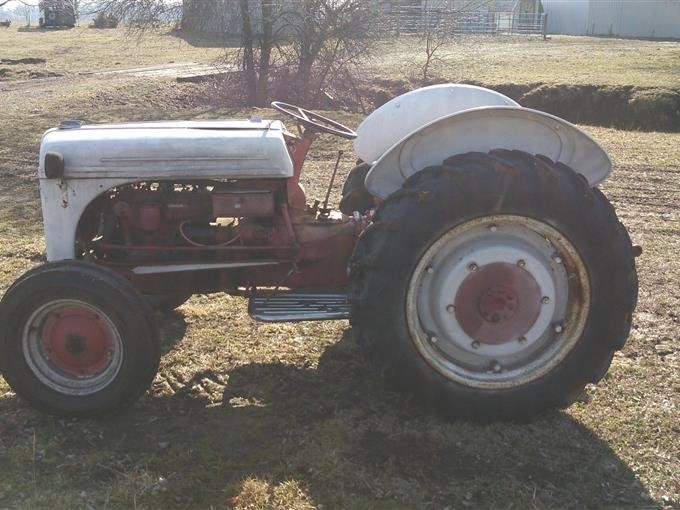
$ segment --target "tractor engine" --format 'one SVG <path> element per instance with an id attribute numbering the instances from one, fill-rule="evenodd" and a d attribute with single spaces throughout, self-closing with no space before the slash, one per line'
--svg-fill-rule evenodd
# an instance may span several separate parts
<path id="1" fill-rule="evenodd" d="M 275 225 L 275 205 L 284 185 L 276 180 L 258 181 L 178 183 L 172 182 L 134 184 L 118 188 L 96 202 L 85 214 L 81 223 L 81 239 L 94 239 L 83 244 L 99 259 L 135 263 L 163 259 L 169 261 L 205 259 L 207 252 L 220 253 L 219 249 L 231 246 L 265 245 L 285 243 L 289 239 L 283 239 Z"/>
<path id="2" fill-rule="evenodd" d="M 80 221 L 78 235 L 80 256 L 110 267 L 133 279 L 134 283 L 147 294 L 181 286 L 194 291 L 212 291 L 225 288 L 287 285 L 292 288 L 342 285 L 347 280 L 347 263 L 360 233 L 370 221 L 370 216 L 331 214 L 315 206 L 290 210 L 287 201 L 287 182 L 281 179 L 138 183 L 115 188 L 91 204 Z"/>

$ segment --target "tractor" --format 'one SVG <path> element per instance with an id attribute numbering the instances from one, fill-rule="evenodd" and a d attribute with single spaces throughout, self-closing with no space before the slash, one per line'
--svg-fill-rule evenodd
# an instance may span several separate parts
<path id="1" fill-rule="evenodd" d="M 318 113 L 277 101 L 271 106 L 296 124 L 290 131 L 280 120 L 175 121 L 96 125 L 68 120 L 43 134 L 38 171 L 48 261 L 22 275 L 6 292 L 0 303 L 0 372 L 17 395 L 44 411 L 64 416 L 108 415 L 137 400 L 147 389 L 158 371 L 160 355 L 156 310 L 172 310 L 193 295 L 223 292 L 249 298 L 249 315 L 263 322 L 350 320 L 354 336 L 376 370 L 431 411 L 452 419 L 484 421 L 527 420 L 546 410 L 567 406 L 580 396 L 586 384 L 599 382 L 628 337 L 637 297 L 635 258 L 639 253 L 606 197 L 597 187 L 613 170 L 608 154 L 584 131 L 553 115 L 523 107 L 500 93 L 471 85 L 445 84 L 415 90 L 395 98 L 371 113 L 355 131 Z M 299 180 L 308 151 L 321 133 L 352 140 L 358 161 L 345 180 L 339 211 L 307 198 Z"/>

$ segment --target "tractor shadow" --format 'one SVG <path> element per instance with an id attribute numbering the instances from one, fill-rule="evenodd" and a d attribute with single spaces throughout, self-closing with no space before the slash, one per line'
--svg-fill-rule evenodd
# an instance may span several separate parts
<path id="1" fill-rule="evenodd" d="M 147 398 L 106 433 L 117 444 L 116 436 L 125 435 L 127 455 L 155 458 L 149 467 L 168 479 L 168 487 L 161 497 L 165 507 L 217 506 L 241 492 L 244 479 L 253 478 L 275 484 L 296 479 L 315 502 L 329 508 L 344 506 L 391 508 L 395 506 L 442 508 L 462 502 L 476 508 L 505 506 L 554 508 L 655 507 L 648 492 L 631 469 L 602 439 L 564 412 L 552 412 L 529 424 L 497 424 L 447 423 L 427 413 L 416 404 L 389 390 L 357 351 L 350 329 L 322 355 L 317 368 L 301 368 L 279 363 L 249 363 L 218 374 L 208 371 L 195 374 L 171 397 Z M 169 339 L 178 338 L 183 320 L 171 317 Z M 209 389 L 225 381 L 220 399 L 208 398 Z M 134 420 L 134 434 L 124 423 Z M 147 501 L 152 507 L 160 501 L 152 498 Z M 201 479 L 201 490 L 194 485 L 197 478 Z"/>
<path id="2" fill-rule="evenodd" d="M 110 419 L 62 421 L 39 413 L 12 399 L 3 401 L 2 436 L 34 441 L 26 431 L 35 430 L 42 440 L 41 483 L 57 483 L 61 491 L 75 493 L 101 486 L 107 500 L 92 500 L 94 507 L 125 508 L 227 508 L 235 495 L 248 504 L 244 480 L 254 479 L 275 488 L 294 479 L 314 503 L 329 508 L 522 508 L 657 508 L 645 487 L 605 441 L 564 412 L 551 412 L 529 424 L 499 424 L 447 423 L 421 409 L 417 404 L 387 389 L 357 350 L 349 328 L 326 350 L 315 367 L 297 367 L 289 363 L 249 363 L 219 371 L 194 372 L 169 394 L 153 391 L 130 410 Z M 180 311 L 163 315 L 163 349 L 171 358 L 173 346 L 182 338 L 187 325 Z M 11 463 L 5 468 L 7 476 L 25 476 L 25 468 Z M 176 364 L 163 372 L 177 373 Z"/>
<path id="3" fill-rule="evenodd" d="M 181 342 L 185 335 L 187 328 L 187 324 L 183 314 L 176 310 L 169 312 L 155 312 L 155 317 L 158 324 L 162 324 L 160 331 L 161 336 L 160 341 L 161 355 L 163 356 L 172 350 Z"/>

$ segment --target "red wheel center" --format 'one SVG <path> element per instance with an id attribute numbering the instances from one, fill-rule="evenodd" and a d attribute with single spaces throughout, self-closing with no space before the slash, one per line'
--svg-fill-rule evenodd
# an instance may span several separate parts
<path id="1" fill-rule="evenodd" d="M 539 315 L 542 295 L 537 282 L 529 272 L 513 264 L 505 263 L 493 263 L 482 267 L 468 276 L 462 283 L 455 297 L 456 317 L 462 329 L 472 338 L 480 343 L 496 345 L 516 340 L 527 332 L 535 322 Z"/>
<path id="2" fill-rule="evenodd" d="M 512 289 L 504 287 L 495 286 L 483 293 L 479 300 L 479 311 L 486 321 L 494 323 L 500 322 L 508 319 L 512 317 L 517 309 L 517 297 Z"/>
<path id="3" fill-rule="evenodd" d="M 52 311 L 43 325 L 41 333 L 42 347 L 44 353 L 48 361 L 67 374 L 75 376 L 88 376 L 95 375 L 103 370 L 110 360 L 113 349 L 113 338 L 110 326 L 95 312 L 87 308 L 73 305 L 69 305 Z"/>

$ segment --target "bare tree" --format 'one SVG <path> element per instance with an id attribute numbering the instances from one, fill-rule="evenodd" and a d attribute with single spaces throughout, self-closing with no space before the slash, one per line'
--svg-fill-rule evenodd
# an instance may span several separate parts
<path id="1" fill-rule="evenodd" d="M 447 2 L 444 6 L 442 1 L 434 0 L 425 0 L 420 3 L 419 24 L 419 31 L 420 47 L 423 49 L 425 60 L 421 68 L 421 78 L 425 81 L 430 80 L 437 67 L 447 64 L 447 60 L 442 54 L 442 49 L 448 44 L 455 40 L 455 26 L 457 17 L 466 15 L 465 13 L 474 12 L 490 5 L 490 0 L 462 0 Z"/>
<path id="2" fill-rule="evenodd" d="M 142 32 L 151 29 L 156 29 L 167 23 L 180 23 L 182 12 L 182 3 L 175 0 L 96 0 L 88 10 L 86 14 L 95 14 L 102 13 L 112 16 L 121 21 L 126 21 L 131 31 Z"/>
<path id="3" fill-rule="evenodd" d="M 317 98 L 328 81 L 342 75 L 356 71 L 371 53 L 375 39 L 372 37 L 371 22 L 374 16 L 373 3 L 359 0 L 303 0 L 298 9 L 292 10 L 285 17 L 285 30 L 290 34 L 291 42 L 288 53 L 288 62 L 294 69 L 294 83 L 300 97 L 304 101 Z"/>
<path id="4" fill-rule="evenodd" d="M 125 21 L 136 32 L 170 23 L 180 28 L 189 18 L 191 28 L 208 31 L 221 30 L 225 40 L 236 31 L 241 38 L 239 52 L 227 51 L 227 64 L 235 65 L 242 73 L 247 103 L 262 106 L 267 103 L 272 89 L 272 80 L 279 79 L 284 82 L 287 94 L 305 101 L 316 98 L 331 79 L 356 69 L 371 50 L 370 12 L 376 0 L 184 0 L 184 4 L 171 0 L 98 0 L 96 12 L 105 12 Z M 238 24 L 231 23 L 236 17 Z"/>
<path id="5" fill-rule="evenodd" d="M 26 22 L 26 26 L 31 27 L 32 15 L 34 7 L 30 4 L 22 3 L 17 9 L 20 15 L 24 18 Z"/>
<path id="6" fill-rule="evenodd" d="M 15 1 L 25 6 L 30 4 L 27 3 L 22 0 L 0 0 L 0 8 L 12 1 Z"/>
<path id="7" fill-rule="evenodd" d="M 437 65 L 445 63 L 445 59 L 442 58 L 440 52 L 443 46 L 453 38 L 453 32 L 445 20 L 439 10 L 431 8 L 430 2 L 426 0 L 423 6 L 423 10 L 421 22 L 422 28 L 420 36 L 420 44 L 424 51 L 425 55 L 425 61 L 422 66 L 421 71 L 421 77 L 423 81 L 428 81 L 432 72 Z"/>
<path id="8" fill-rule="evenodd" d="M 237 58 L 237 64 L 244 74 L 247 91 L 248 104 L 260 106 L 265 106 L 268 98 L 269 80 L 273 53 L 277 45 L 277 36 L 275 26 L 276 9 L 274 0 L 260 0 L 256 2 L 250 2 L 246 0 L 239 0 L 240 13 L 242 24 L 241 46 Z M 259 34 L 252 15 L 257 14 L 260 24 Z M 253 4 L 256 4 L 252 12 L 250 11 Z"/>

